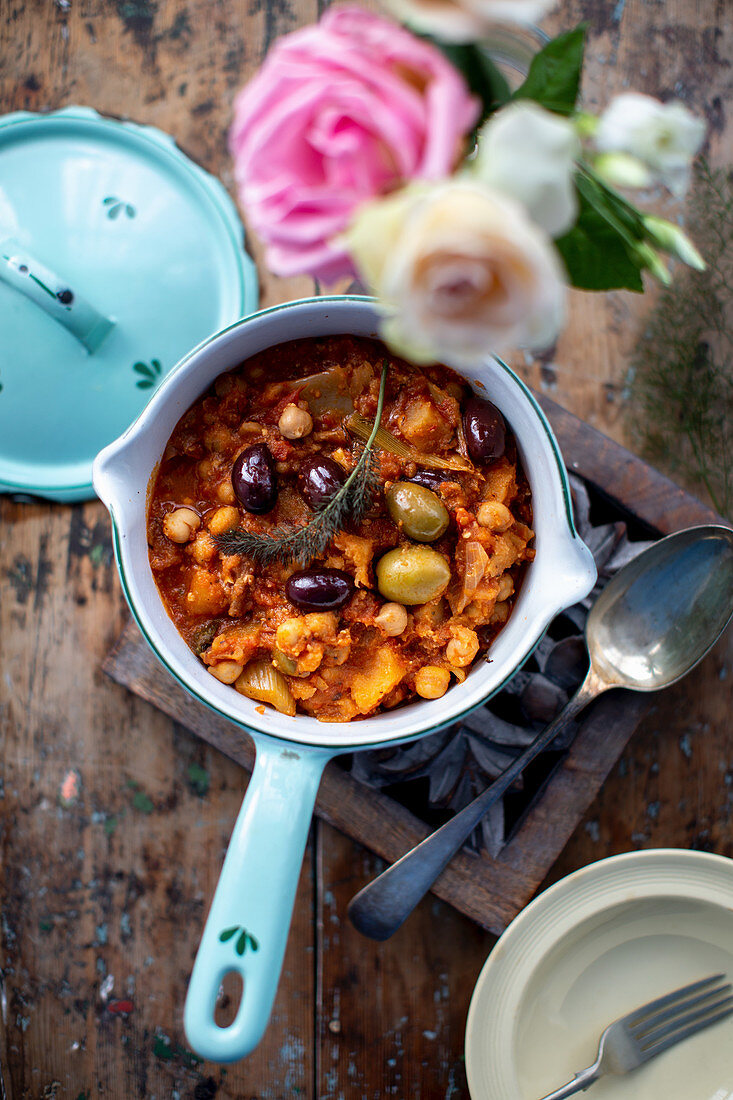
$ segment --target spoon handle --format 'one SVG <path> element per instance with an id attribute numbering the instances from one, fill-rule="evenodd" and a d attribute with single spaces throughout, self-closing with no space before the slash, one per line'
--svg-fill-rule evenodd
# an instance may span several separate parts
<path id="1" fill-rule="evenodd" d="M 589 702 L 608 687 L 591 668 L 579 689 L 553 721 L 521 755 L 484 791 L 466 807 L 356 894 L 349 905 L 348 914 L 353 925 L 366 936 L 378 940 L 386 940 L 400 927 L 488 810 L 507 790 L 535 757 L 547 748 Z"/>

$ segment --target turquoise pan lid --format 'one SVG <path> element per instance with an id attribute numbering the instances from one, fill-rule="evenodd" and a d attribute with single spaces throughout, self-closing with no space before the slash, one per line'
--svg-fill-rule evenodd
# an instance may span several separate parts
<path id="1" fill-rule="evenodd" d="M 197 343 L 258 307 L 255 265 L 243 249 L 243 227 L 223 186 L 179 151 L 172 138 L 157 129 L 105 119 L 89 108 L 72 107 L 47 115 L 16 113 L 0 117 L 0 491 L 39 495 L 64 502 L 92 498 L 91 468 L 94 455 L 133 422 L 165 374 Z"/>

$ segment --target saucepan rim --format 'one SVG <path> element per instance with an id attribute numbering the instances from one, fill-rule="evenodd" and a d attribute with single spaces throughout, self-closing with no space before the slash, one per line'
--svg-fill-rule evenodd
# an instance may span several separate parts
<path id="1" fill-rule="evenodd" d="M 513 391 L 533 422 L 533 440 L 518 432 L 512 413 L 505 413 L 515 435 L 534 497 L 537 491 L 528 468 L 528 445 L 539 446 L 538 464 L 556 510 L 537 532 L 537 558 L 528 568 L 519 598 L 497 643 L 506 635 L 524 600 L 525 629 L 520 643 L 497 663 L 493 646 L 492 660 L 474 667 L 464 683 L 452 686 L 440 700 L 414 702 L 375 717 L 344 723 L 324 723 L 301 713 L 290 719 L 267 708 L 264 715 L 255 710 L 256 704 L 210 676 L 190 650 L 167 615 L 151 574 L 144 535 L 149 489 L 172 427 L 196 398 L 181 400 L 178 391 L 189 374 L 199 373 L 237 329 L 246 334 L 263 322 L 277 330 L 278 315 L 311 317 L 314 309 L 331 321 L 325 333 L 315 330 L 268 339 L 258 350 L 301 336 L 347 332 L 349 328 L 333 328 L 333 314 L 360 312 L 374 330 L 354 335 L 377 335 L 378 316 L 373 298 L 359 295 L 336 295 L 302 299 L 263 309 L 217 332 L 188 353 L 166 377 L 142 413 L 121 437 L 100 452 L 94 464 L 93 485 L 111 514 L 114 551 L 123 590 L 138 627 L 164 667 L 194 698 L 251 733 L 263 734 L 296 744 L 343 752 L 372 745 L 403 742 L 427 735 L 456 722 L 482 704 L 513 677 L 532 652 L 554 616 L 589 593 L 596 577 L 592 556 L 575 529 L 569 483 L 557 442 L 541 409 L 525 383 L 500 359 L 493 357 L 481 366 L 491 374 L 496 364 L 501 373 L 496 375 Z M 156 456 L 142 480 L 135 476 L 135 454 L 144 440 L 154 437 L 162 411 L 173 424 L 160 438 Z M 221 367 L 198 388 L 201 394 L 216 376 L 256 352 L 250 349 Z M 135 540 L 146 552 L 136 556 L 131 544 Z M 544 583 L 531 585 L 542 571 Z M 472 382 L 480 393 L 481 379 Z"/>

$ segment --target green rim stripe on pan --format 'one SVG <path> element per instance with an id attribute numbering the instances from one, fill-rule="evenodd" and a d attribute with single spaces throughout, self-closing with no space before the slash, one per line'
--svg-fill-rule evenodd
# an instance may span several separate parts
<path id="1" fill-rule="evenodd" d="M 114 552 L 125 597 L 137 625 L 150 647 L 174 679 L 192 696 L 216 713 L 223 713 L 220 709 L 195 690 L 170 664 L 167 658 L 154 642 L 137 613 L 131 594 L 122 558 L 119 530 L 113 507 L 109 510 L 112 522 Z M 553 450 L 563 488 L 567 518 L 573 537 L 577 538 L 570 502 L 570 489 L 566 472 L 544 413 L 524 385 L 520 383 L 530 397 Z M 301 299 L 296 303 L 283 303 L 258 311 L 252 319 L 268 315 L 297 304 L 327 303 L 333 301 L 373 302 L 368 296 L 346 295 L 333 295 Z M 511 679 L 533 653 L 540 639 L 538 638 L 521 655 L 512 669 L 492 691 L 493 696 Z M 239 321 L 204 341 L 181 360 L 176 369 L 181 368 L 196 354 L 219 336 L 233 329 Z M 400 739 L 406 742 L 420 738 L 443 728 L 444 723 L 439 723 L 425 730 Z M 452 718 L 449 724 L 457 724 L 485 700 L 467 707 Z M 377 741 L 364 743 L 339 743 L 339 750 L 347 751 L 367 747 L 371 742 L 377 745 Z M 252 730 L 243 719 L 237 719 L 226 713 L 228 719 L 249 732 Z M 498 360 L 506 371 L 516 377 L 506 364 Z M 280 739 L 289 740 L 284 734 L 277 734 Z"/>

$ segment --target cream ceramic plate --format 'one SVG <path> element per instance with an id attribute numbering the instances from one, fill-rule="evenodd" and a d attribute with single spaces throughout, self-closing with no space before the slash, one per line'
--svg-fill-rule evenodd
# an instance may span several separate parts
<path id="1" fill-rule="evenodd" d="M 496 945 L 480 975 L 469 1009 L 466 1039 L 466 1066 L 472 1100 L 537 1100 L 595 1061 L 598 1037 L 607 1024 L 645 1002 L 696 979 L 724 971 L 733 981 L 733 860 L 698 852 L 669 849 L 638 852 L 607 859 L 574 873 L 542 894 L 516 918 Z M 733 1100 L 733 1017 L 680 1044 L 626 1078 L 605 1077 L 583 1094 L 594 1100 Z"/>

